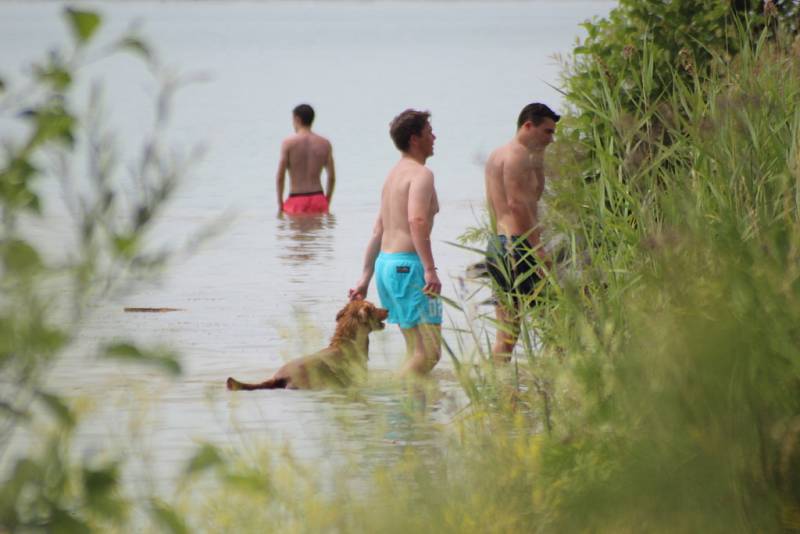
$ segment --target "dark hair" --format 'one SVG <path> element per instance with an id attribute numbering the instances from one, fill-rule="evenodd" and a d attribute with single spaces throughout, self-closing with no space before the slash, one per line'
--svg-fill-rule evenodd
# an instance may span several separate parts
<path id="1" fill-rule="evenodd" d="M 544 119 L 548 118 L 557 123 L 561 117 L 544 104 L 538 103 L 532 103 L 525 106 L 522 110 L 518 118 L 517 124 L 518 130 L 526 121 L 530 121 L 537 127 Z"/>
<path id="2" fill-rule="evenodd" d="M 412 135 L 421 135 L 422 132 L 431 114 L 426 111 L 419 111 L 411 109 L 406 109 L 392 120 L 390 124 L 390 135 L 396 147 L 403 152 L 408 151 L 410 144 L 410 139 Z"/>
<path id="3" fill-rule="evenodd" d="M 293 109 L 293 115 L 299 119 L 302 125 L 307 126 L 311 126 L 315 117 L 315 113 L 313 108 L 307 104 L 300 104 Z"/>

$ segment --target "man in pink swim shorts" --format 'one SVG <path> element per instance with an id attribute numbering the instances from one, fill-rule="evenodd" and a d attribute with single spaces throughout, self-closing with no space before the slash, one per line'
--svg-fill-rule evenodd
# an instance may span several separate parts
<path id="1" fill-rule="evenodd" d="M 280 159 L 276 179 L 278 214 L 298 215 L 311 214 L 323 214 L 328 212 L 335 184 L 335 173 L 331 143 L 325 138 L 310 131 L 315 115 L 313 108 L 307 104 L 301 104 L 294 108 L 292 115 L 295 133 L 284 140 L 281 146 Z M 289 197 L 284 201 L 285 177 L 288 169 L 290 180 Z M 321 184 L 321 174 L 324 167 L 327 177 L 327 191 L 323 191 Z"/>

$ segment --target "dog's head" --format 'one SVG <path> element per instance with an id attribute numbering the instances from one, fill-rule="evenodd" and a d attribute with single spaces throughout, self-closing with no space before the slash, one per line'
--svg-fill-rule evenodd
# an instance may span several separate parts
<path id="1" fill-rule="evenodd" d="M 356 327 L 365 326 L 371 331 L 385 328 L 384 322 L 388 316 L 388 310 L 380 308 L 368 301 L 362 300 L 350 301 L 344 308 L 338 312 L 336 319 L 338 324 L 344 321 L 351 323 Z"/>

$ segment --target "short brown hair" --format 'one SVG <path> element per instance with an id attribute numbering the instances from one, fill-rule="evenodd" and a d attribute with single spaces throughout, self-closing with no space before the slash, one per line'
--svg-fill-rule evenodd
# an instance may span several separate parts
<path id="1" fill-rule="evenodd" d="M 413 134 L 420 136 L 431 115 L 429 112 L 410 109 L 406 109 L 392 120 L 390 124 L 390 135 L 396 147 L 403 152 L 407 152 L 410 145 L 410 139 Z"/>
<path id="2" fill-rule="evenodd" d="M 557 114 L 547 106 L 541 103 L 532 103 L 525 106 L 522 110 L 518 118 L 517 124 L 518 130 L 526 121 L 531 121 L 535 126 L 539 126 L 546 117 L 557 123 L 561 116 Z"/>
<path id="3" fill-rule="evenodd" d="M 307 104 L 300 104 L 293 109 L 293 115 L 299 119 L 302 125 L 310 127 L 315 117 L 315 113 L 313 108 Z"/>

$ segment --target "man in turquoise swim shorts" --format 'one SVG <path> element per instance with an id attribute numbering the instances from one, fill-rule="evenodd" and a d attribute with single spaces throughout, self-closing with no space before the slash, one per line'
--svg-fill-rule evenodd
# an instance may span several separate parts
<path id="1" fill-rule="evenodd" d="M 405 338 L 407 353 L 407 359 L 401 370 L 401 374 L 426 375 L 440 360 L 442 307 L 440 298 L 441 283 L 437 275 L 430 240 L 434 217 L 439 208 L 433 174 L 425 165 L 426 159 L 432 156 L 435 137 L 429 122 L 430 113 L 408 109 L 395 117 L 390 126 L 390 135 L 402 155 L 399 161 L 391 170 L 383 185 L 380 210 L 366 251 L 362 276 L 349 294 L 351 299 L 365 299 L 371 278 L 375 274 L 381 305 L 389 310 L 388 322 L 398 324 Z"/>

